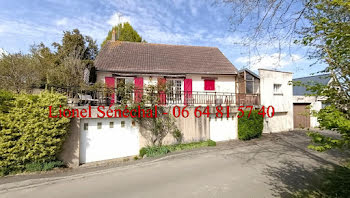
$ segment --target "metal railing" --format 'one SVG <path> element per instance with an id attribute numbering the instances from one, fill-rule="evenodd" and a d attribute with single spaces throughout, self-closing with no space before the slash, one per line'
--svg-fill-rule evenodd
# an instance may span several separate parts
<path id="1" fill-rule="evenodd" d="M 225 92 L 205 92 L 193 91 L 191 92 L 187 91 L 167 92 L 163 91 L 155 92 L 150 92 L 147 90 L 141 89 L 136 89 L 128 92 L 115 89 L 108 89 L 104 88 L 92 90 L 61 88 L 54 88 L 59 92 L 67 96 L 69 104 L 80 106 L 83 105 L 93 105 L 91 106 L 105 105 L 143 102 L 147 104 L 152 100 L 153 101 L 160 105 L 260 105 L 260 98 L 259 94 L 245 94 Z"/>

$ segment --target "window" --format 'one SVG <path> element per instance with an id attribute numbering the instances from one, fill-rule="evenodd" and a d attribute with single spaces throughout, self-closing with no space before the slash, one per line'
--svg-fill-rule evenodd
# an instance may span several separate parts
<path id="1" fill-rule="evenodd" d="M 253 80 L 254 80 L 253 76 L 251 74 L 247 73 L 246 74 L 246 80 L 252 81 Z"/>
<path id="2" fill-rule="evenodd" d="M 88 123 L 84 123 L 84 129 L 85 131 L 88 130 Z"/>
<path id="3" fill-rule="evenodd" d="M 114 122 L 110 122 L 109 125 L 110 128 L 114 128 Z"/>
<path id="4" fill-rule="evenodd" d="M 204 90 L 215 90 L 215 80 L 204 80 Z"/>
<path id="5" fill-rule="evenodd" d="M 281 86 L 283 85 L 279 84 L 274 84 L 273 87 L 273 93 L 276 94 L 282 94 L 282 91 Z"/>
<path id="6" fill-rule="evenodd" d="M 125 121 L 121 121 L 121 127 L 125 127 Z"/>
<path id="7" fill-rule="evenodd" d="M 116 88 L 117 94 L 117 104 L 121 104 L 122 100 L 126 98 L 132 98 L 133 94 L 129 93 L 130 90 L 127 90 L 127 85 L 133 84 L 133 78 L 116 78 L 116 84 L 117 82 Z"/>
<path id="8" fill-rule="evenodd" d="M 97 125 L 97 129 L 102 129 L 102 122 L 98 122 Z"/>
<path id="9" fill-rule="evenodd" d="M 181 103 L 181 96 L 182 84 L 182 80 L 168 79 L 167 79 L 169 87 L 169 89 L 167 95 L 167 99 L 168 103 L 172 103 L 175 102 L 175 103 L 180 101 Z"/>
<path id="10" fill-rule="evenodd" d="M 253 76 L 248 73 L 246 73 L 246 94 L 253 94 L 254 92 L 254 80 Z"/>
<path id="11" fill-rule="evenodd" d="M 246 84 L 246 94 L 253 94 L 254 92 L 253 88 L 254 82 L 255 81 L 248 81 L 247 79 Z"/>

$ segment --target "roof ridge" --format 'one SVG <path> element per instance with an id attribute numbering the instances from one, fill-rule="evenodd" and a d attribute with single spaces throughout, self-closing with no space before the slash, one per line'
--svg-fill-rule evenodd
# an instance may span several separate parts
<path id="1" fill-rule="evenodd" d="M 208 48 L 211 48 L 218 49 L 218 47 L 210 46 L 200 46 L 192 45 L 176 44 L 169 44 L 159 43 L 155 43 L 139 42 L 123 41 L 114 41 L 108 40 L 108 42 L 113 43 L 113 42 L 126 43 L 136 44 L 153 45 L 158 45 L 173 46 L 190 47 Z"/>
<path id="2" fill-rule="evenodd" d="M 320 75 L 307 76 L 303 77 L 295 78 L 293 80 L 297 79 L 308 78 L 315 77 L 326 76 L 330 76 L 330 74 L 318 74 Z"/>

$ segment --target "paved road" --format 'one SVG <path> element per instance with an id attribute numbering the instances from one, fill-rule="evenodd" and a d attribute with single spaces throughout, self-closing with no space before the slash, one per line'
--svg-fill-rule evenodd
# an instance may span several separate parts
<path id="1" fill-rule="evenodd" d="M 126 197 L 225 197 L 287 197 L 291 191 L 297 190 L 313 184 L 310 179 L 314 176 L 313 170 L 322 166 L 329 166 L 337 162 L 342 156 L 335 152 L 327 153 L 318 153 L 306 149 L 308 139 L 303 132 L 289 132 L 278 134 L 265 135 L 260 139 L 247 142 L 233 141 L 221 144 L 214 148 L 208 148 L 179 153 L 153 160 L 141 160 L 127 166 L 100 168 L 101 170 L 68 176 L 42 184 L 18 189 L 13 188 L 1 193 L 0 197 L 22 198 L 27 197 L 43 198 L 52 197 L 75 197 L 94 198 L 101 197 L 105 198 Z"/>

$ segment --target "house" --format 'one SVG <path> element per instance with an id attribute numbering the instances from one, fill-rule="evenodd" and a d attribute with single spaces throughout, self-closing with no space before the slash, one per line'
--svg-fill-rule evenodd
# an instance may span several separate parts
<path id="1" fill-rule="evenodd" d="M 311 91 L 306 90 L 306 87 L 302 86 L 293 86 L 293 100 L 294 122 L 294 128 L 315 128 L 319 126 L 319 124 L 316 117 L 310 115 L 311 111 L 318 111 L 323 108 L 326 104 L 324 102 L 327 98 L 320 96 L 310 96 Z M 331 78 L 329 74 L 325 74 L 321 75 L 318 75 L 293 79 L 293 81 L 298 81 L 304 84 L 314 85 L 316 84 L 327 85 L 331 82 Z"/>
<path id="2" fill-rule="evenodd" d="M 143 94 L 142 90 L 148 85 L 155 85 L 165 83 L 171 85 L 170 93 L 164 94 L 161 100 L 161 105 L 170 106 L 176 105 L 181 107 L 188 106 L 190 114 L 187 118 L 180 117 L 176 119 L 176 124 L 183 133 L 183 142 L 199 141 L 211 139 L 215 141 L 224 141 L 238 138 L 238 128 L 237 108 L 240 104 L 240 98 L 246 98 L 244 94 L 238 97 L 238 71 L 217 47 L 208 47 L 158 44 L 126 42 L 111 40 L 104 45 L 96 59 L 95 63 L 97 78 L 97 82 L 104 84 L 112 90 L 129 83 L 134 83 L 135 91 L 131 95 L 136 102 L 138 96 Z M 150 144 L 140 133 L 142 129 L 130 118 L 104 118 L 92 117 L 90 118 L 75 118 L 72 123 L 70 136 L 65 143 L 61 158 L 70 166 L 76 166 L 83 163 L 138 155 L 139 149 Z M 232 107 L 225 118 L 217 118 L 214 111 L 209 116 L 195 117 L 194 113 L 195 107 L 208 105 L 214 108 L 219 105 Z M 121 98 L 116 92 L 108 93 L 95 92 L 88 97 L 83 97 L 97 104 L 112 105 L 120 103 Z M 250 100 L 244 100 L 245 105 L 252 105 L 259 106 L 259 95 L 250 94 Z M 175 139 L 170 135 L 164 139 L 163 144 L 169 144 L 175 143 Z M 92 111 L 97 111 L 96 107 L 92 107 Z"/>
<path id="3" fill-rule="evenodd" d="M 168 83 L 172 84 L 174 94 L 166 98 L 165 104 L 177 103 L 181 99 L 184 103 L 186 98 L 174 98 L 173 95 L 182 96 L 184 92 L 190 92 L 192 96 L 192 104 L 201 104 L 234 103 L 234 95 L 236 92 L 236 80 L 238 71 L 222 53 L 218 48 L 212 47 L 155 44 L 130 42 L 113 41 L 109 41 L 101 50 L 96 60 L 95 64 L 97 72 L 97 82 L 105 83 L 108 87 L 115 88 L 122 86 L 126 83 L 134 83 L 135 87 L 141 89 L 147 85 L 151 84 Z M 112 98 L 112 102 L 118 102 L 116 98 Z"/>

